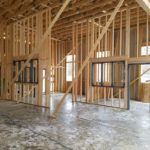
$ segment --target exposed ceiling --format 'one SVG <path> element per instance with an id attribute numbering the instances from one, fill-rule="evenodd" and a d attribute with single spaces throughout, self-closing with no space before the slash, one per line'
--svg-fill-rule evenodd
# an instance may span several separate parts
<path id="1" fill-rule="evenodd" d="M 0 19 L 9 23 L 20 19 L 30 15 L 47 8 L 47 7 L 51 7 L 52 9 L 52 13 L 53 17 L 55 16 L 62 4 L 65 0 L 0 0 Z M 79 20 L 84 18 L 91 17 L 97 14 L 101 14 L 107 12 L 111 10 L 115 7 L 119 0 L 72 0 L 69 5 L 64 11 L 59 20 L 57 23 L 58 25 L 64 23 L 72 22 L 74 20 Z M 135 0 L 125 0 L 125 5 L 127 4 L 130 6 L 135 4 L 136 3 Z"/>
<path id="2" fill-rule="evenodd" d="M 56 38 L 61 32 L 61 31 L 70 30 L 73 22 L 93 17 L 93 16 L 100 15 L 105 13 L 110 12 L 114 9 L 119 1 L 120 0 L 72 0 L 69 5 L 64 11 L 60 18 L 57 22 L 53 28 L 53 34 Z M 52 18 L 56 15 L 62 4 L 65 0 L 0 0 L 0 18 L 1 20 L 7 22 L 5 23 L 10 23 L 23 18 L 47 8 L 48 7 L 52 8 Z M 122 7 L 131 7 L 137 5 L 136 0 L 125 0 L 125 1 Z"/>
<path id="3" fill-rule="evenodd" d="M 51 7 L 51 6 L 53 7 L 56 1 L 57 0 L 0 0 L 0 19 L 8 23 L 18 20 L 35 13 L 44 9 L 47 7 Z"/>

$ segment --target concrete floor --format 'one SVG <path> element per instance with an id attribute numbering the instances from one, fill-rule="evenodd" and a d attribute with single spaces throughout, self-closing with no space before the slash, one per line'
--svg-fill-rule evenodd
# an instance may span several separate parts
<path id="1" fill-rule="evenodd" d="M 42 108 L 24 104 L 16 104 L 15 102 L 5 101 L 0 101 L 0 150 L 73 150 L 137 150 L 150 150 L 150 118 L 149 107 L 148 105 L 134 102 L 132 102 L 133 109 L 129 111 L 106 107 L 96 105 L 92 105 L 84 104 L 80 103 L 72 104 L 70 95 L 68 96 L 68 100 L 63 107 L 62 112 L 56 120 L 48 121 L 49 109 Z M 53 109 L 60 96 L 54 96 L 51 105 Z"/>

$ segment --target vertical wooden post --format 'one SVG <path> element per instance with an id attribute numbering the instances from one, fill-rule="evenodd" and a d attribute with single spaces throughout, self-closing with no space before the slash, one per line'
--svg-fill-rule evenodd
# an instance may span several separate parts
<path id="1" fill-rule="evenodd" d="M 149 42 L 149 15 L 147 13 L 146 22 L 146 42 L 147 50 L 147 54 L 148 56 L 148 52 L 149 48 L 148 50 Z"/>
<path id="2" fill-rule="evenodd" d="M 139 56 L 139 6 L 137 9 L 137 59 Z"/>
<path id="3" fill-rule="evenodd" d="M 125 83 L 124 98 L 125 102 L 124 106 L 127 110 L 129 108 L 128 95 L 128 59 L 130 55 L 129 53 L 130 51 L 130 11 L 129 7 L 126 11 L 126 49 L 125 56 L 126 54 L 125 69 Z"/>
<path id="4" fill-rule="evenodd" d="M 85 86 L 86 85 L 85 87 L 86 95 L 86 102 L 88 102 L 90 97 L 90 82 L 89 84 L 90 76 L 89 77 L 90 68 L 89 70 L 90 66 L 89 61 L 87 64 L 86 71 L 85 75 L 87 75 L 87 79 L 85 80 L 86 82 Z M 90 23 L 88 19 L 87 24 L 87 40 L 86 38 L 87 45 L 86 43 L 87 47 L 87 52 L 86 50 L 87 53 L 87 57 L 89 55 L 90 47 L 90 42 L 89 44 L 90 40 Z"/>
<path id="5" fill-rule="evenodd" d="M 122 10 L 120 13 L 120 49 L 119 56 L 122 56 Z"/>
<path id="6" fill-rule="evenodd" d="M 75 67 L 74 69 L 75 66 L 74 65 L 76 57 L 74 60 L 75 52 L 76 47 L 77 49 L 76 45 L 77 46 L 76 42 L 77 43 L 78 36 L 77 27 L 78 29 L 78 25 L 79 24 L 75 23 L 73 25 L 73 45 L 74 43 L 73 47 L 72 60 L 72 82 L 76 81 L 75 80 L 75 75 L 74 77 L 75 71 Z M 72 93 L 72 101 L 75 102 L 75 84 L 73 84 Z"/>
<path id="7" fill-rule="evenodd" d="M 81 23 L 81 43 L 80 56 L 80 67 L 82 64 L 82 60 L 83 46 L 83 32 L 84 26 L 83 28 L 83 23 Z M 82 77 L 83 73 L 81 73 L 80 78 L 80 101 L 82 98 L 82 91 L 83 85 L 82 87 L 83 82 L 83 80 L 82 82 L 83 76 Z"/>

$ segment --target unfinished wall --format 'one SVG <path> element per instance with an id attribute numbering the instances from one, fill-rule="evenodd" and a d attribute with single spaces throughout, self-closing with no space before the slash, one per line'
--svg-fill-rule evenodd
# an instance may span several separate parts
<path id="1" fill-rule="evenodd" d="M 150 19 L 149 15 L 140 8 L 136 8 L 131 10 L 131 14 L 132 16 L 135 15 L 134 19 L 131 19 L 130 38 L 131 38 L 130 47 L 130 58 L 137 58 L 137 62 L 138 60 L 138 58 L 145 58 L 149 56 L 148 47 L 150 43 Z M 150 88 L 150 85 L 147 83 L 141 83 L 141 78 L 139 78 L 137 77 L 141 76 L 141 66 L 137 65 L 135 66 L 133 66 L 131 70 L 131 81 L 136 79 L 138 78 L 138 80 L 136 80 L 134 84 L 131 85 L 131 98 L 139 101 L 148 102 L 149 100 L 148 101 L 149 94 L 146 89 Z M 146 47 L 147 51 L 144 56 L 142 53 L 142 47 Z M 136 12 L 136 16 L 135 14 Z"/>
<path id="2" fill-rule="evenodd" d="M 59 63 L 65 56 L 67 51 L 66 50 L 66 42 L 51 37 L 51 34 L 47 37 L 40 51 L 35 50 L 35 46 L 39 43 L 41 39 L 51 22 L 51 8 L 43 11 L 13 23 L 8 26 L 1 26 L 0 51 L 0 65 L 1 75 L 0 73 L 1 83 L 1 99 L 7 99 L 14 100 L 18 102 L 22 102 L 36 105 L 49 107 L 50 99 L 50 94 L 54 92 L 65 92 L 66 88 L 65 75 L 66 72 L 65 67 L 65 61 Z M 12 79 L 17 75 L 19 71 L 24 65 L 29 55 L 34 51 L 36 52 L 34 56 L 28 64 L 15 81 L 12 84 Z"/>
<path id="3" fill-rule="evenodd" d="M 75 63 L 75 68 L 72 68 L 72 74 L 77 74 L 82 65 L 102 31 L 105 27 L 107 22 L 110 17 L 111 13 L 105 13 L 102 15 L 81 21 L 77 21 L 72 24 L 72 31 L 67 34 L 72 34 L 72 38 L 66 39 L 62 41 L 52 37 L 50 32 L 39 52 L 35 50 L 35 46 L 39 43 L 41 39 L 51 22 L 51 10 L 48 9 L 41 12 L 18 21 L 8 26 L 2 26 L 0 35 L 1 35 L 0 43 L 1 59 L 0 57 L 1 67 L 1 98 L 6 99 L 10 99 L 36 105 L 50 107 L 50 97 L 53 92 L 65 92 L 71 83 L 66 81 L 66 54 L 74 55 L 77 57 L 71 62 Z M 140 7 L 121 9 L 117 14 L 114 20 L 92 55 L 91 55 L 90 60 L 78 78 L 73 78 L 73 81 L 76 81 L 71 91 L 73 97 L 73 101 L 79 101 L 88 103 L 99 104 L 116 107 L 125 108 L 127 107 L 127 94 L 128 64 L 135 62 L 142 62 L 140 61 L 149 62 L 149 55 L 141 55 L 141 46 L 146 46 L 148 47 L 150 39 L 150 18 Z M 99 77 L 100 71 L 100 64 L 96 64 L 98 69 L 94 68 L 94 74 L 92 74 L 92 63 L 104 63 L 105 72 L 104 84 L 110 86 L 100 86 L 100 81 Z M 121 83 L 125 86 L 117 87 L 112 86 L 112 67 L 110 62 L 119 62 L 124 61 L 125 70 L 123 71 L 121 66 L 116 66 L 113 83 Z M 134 99 L 140 99 L 141 96 L 137 96 L 136 92 L 137 90 L 146 89 L 148 85 L 140 84 L 139 79 L 133 85 L 131 97 Z M 33 51 L 36 51 L 36 54 L 11 86 L 11 81 L 14 76 L 17 75 L 20 69 Z M 132 79 L 138 77 L 139 73 L 134 68 Z M 92 76 L 94 76 L 94 82 L 97 86 L 92 86 Z M 123 74 L 124 78 L 120 77 L 120 72 Z M 6 86 L 10 88 L 6 91 Z"/>
<path id="4" fill-rule="evenodd" d="M 144 58 L 143 57 L 149 58 L 148 52 L 145 56 L 141 55 L 141 48 L 143 45 L 148 47 L 150 39 L 150 18 L 141 8 L 137 7 L 137 8 L 122 10 L 118 12 L 113 22 L 99 44 L 95 51 L 91 57 L 91 59 L 86 67 L 82 72 L 79 78 L 73 80 L 78 80 L 73 87 L 73 95 L 75 101 L 79 101 L 89 103 L 99 104 L 116 107 L 120 107 L 122 108 L 126 107 L 127 100 L 125 94 L 126 96 L 127 91 L 125 91 L 125 87 L 112 87 L 100 86 L 98 81 L 96 81 L 96 77 L 99 72 L 96 68 L 94 71 L 95 77 L 95 82 L 98 86 L 92 86 L 91 79 L 92 74 L 91 65 L 92 62 L 96 63 L 102 62 L 103 59 L 106 64 L 112 60 L 111 58 L 125 62 L 125 66 L 126 70 L 121 70 L 121 68 L 119 67 L 115 69 L 115 83 L 123 83 L 127 86 L 127 78 L 126 80 L 128 69 L 128 64 L 130 64 L 130 60 L 135 59 L 132 61 L 143 63 L 139 60 Z M 86 20 L 77 22 L 74 22 L 73 27 L 73 45 L 74 53 L 76 56 L 76 75 L 84 61 L 101 32 L 103 28 L 111 15 L 107 14 L 105 15 Z M 135 99 L 139 99 L 143 98 L 143 102 L 145 98 L 141 95 L 149 95 L 146 92 L 137 94 L 137 91 L 144 91 L 143 88 L 148 89 L 148 84 L 145 85 L 141 83 L 140 78 L 130 85 L 133 87 L 131 93 L 131 98 Z M 107 69 L 107 76 L 105 73 L 106 79 L 107 77 L 105 84 L 110 85 L 112 75 L 111 72 L 111 67 L 109 67 L 110 63 L 103 66 Z M 137 72 L 137 67 L 130 72 L 134 72 L 131 77 L 131 81 L 137 78 L 140 74 L 140 72 Z M 122 80 L 120 75 L 122 71 L 124 72 L 123 75 L 126 76 L 122 82 Z M 129 45 L 129 52 L 128 49 L 128 44 Z M 82 95 L 85 97 L 83 99 Z M 76 98 L 79 96 L 81 98 Z"/>

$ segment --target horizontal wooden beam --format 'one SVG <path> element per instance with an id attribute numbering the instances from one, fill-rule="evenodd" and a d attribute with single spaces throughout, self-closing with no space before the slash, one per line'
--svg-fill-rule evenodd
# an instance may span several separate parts
<path id="1" fill-rule="evenodd" d="M 93 58 L 89 60 L 93 63 L 94 63 L 105 62 L 103 63 L 108 62 L 112 62 L 121 61 L 125 61 L 126 59 L 126 57 L 125 56 L 122 56 L 118 57 L 109 57 L 97 58 Z"/>
<path id="2" fill-rule="evenodd" d="M 128 64 L 143 64 L 150 63 L 150 56 L 145 56 L 145 57 L 131 58 L 128 60 Z"/>

